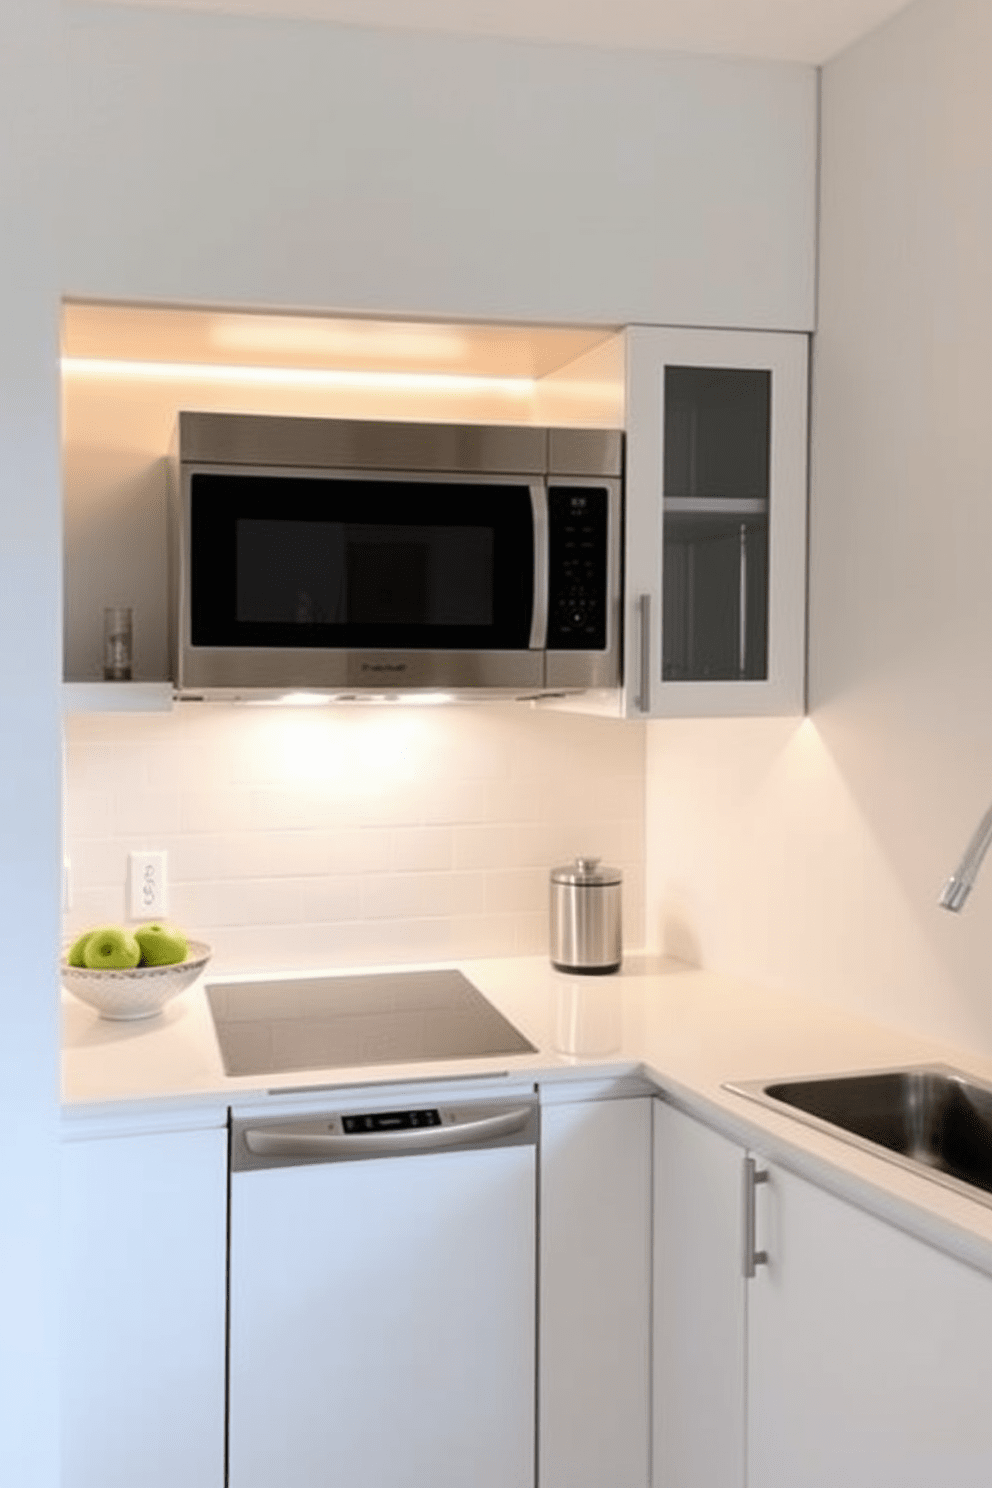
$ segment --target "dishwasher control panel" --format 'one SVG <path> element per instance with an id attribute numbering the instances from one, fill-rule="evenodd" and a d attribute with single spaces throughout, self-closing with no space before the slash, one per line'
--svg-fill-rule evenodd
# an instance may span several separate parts
<path id="1" fill-rule="evenodd" d="M 394 1111 L 378 1111 L 367 1114 L 345 1115 L 340 1119 L 345 1135 L 411 1130 L 441 1126 L 442 1122 L 440 1109 L 434 1108 Z"/>

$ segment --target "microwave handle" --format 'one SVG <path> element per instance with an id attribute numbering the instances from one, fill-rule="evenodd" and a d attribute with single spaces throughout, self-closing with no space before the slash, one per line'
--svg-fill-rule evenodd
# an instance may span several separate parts
<path id="1" fill-rule="evenodd" d="M 532 507 L 534 564 L 532 623 L 529 644 L 530 650 L 542 650 L 546 648 L 548 620 L 549 590 L 549 522 L 547 489 L 544 482 L 535 482 L 529 487 Z"/>

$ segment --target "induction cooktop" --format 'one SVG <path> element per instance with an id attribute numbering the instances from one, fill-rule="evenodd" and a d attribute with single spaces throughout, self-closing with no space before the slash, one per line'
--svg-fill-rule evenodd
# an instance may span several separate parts
<path id="1" fill-rule="evenodd" d="M 206 992 L 224 1065 L 228 1076 L 263 1075 L 305 1070 L 501 1056 L 535 1052 L 535 1048 L 461 972 L 453 969 L 313 977 L 267 981 L 249 980 L 207 985 Z"/>

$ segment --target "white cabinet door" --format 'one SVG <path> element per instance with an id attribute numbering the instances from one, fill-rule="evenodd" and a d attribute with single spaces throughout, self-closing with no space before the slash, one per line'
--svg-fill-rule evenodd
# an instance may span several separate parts
<path id="1" fill-rule="evenodd" d="M 742 1270 L 741 1194 L 744 1153 L 739 1146 L 661 1101 L 654 1101 L 654 1129 L 653 1488 L 743 1488 L 745 1428 L 745 1287 Z"/>
<path id="2" fill-rule="evenodd" d="M 539 1482 L 542 1488 L 644 1488 L 649 1480 L 650 1167 L 650 1097 L 542 1105 L 540 1209 L 540 1261 Z"/>
<path id="3" fill-rule="evenodd" d="M 936 1488 L 987 1488 L 992 1481 L 992 1280 L 776 1166 L 758 1197 L 758 1242 L 769 1254 L 750 1284 L 748 1333 L 749 1488 Z"/>
<path id="4" fill-rule="evenodd" d="M 62 1486 L 71 1488 L 224 1488 L 226 1248 L 226 1132 L 225 1128 L 67 1140 L 62 1148 Z"/>
<path id="5" fill-rule="evenodd" d="M 754 1247 L 766 1258 L 744 1282 L 744 1149 L 659 1101 L 655 1122 L 654 1488 L 807 1488 L 935 1488 L 987 1488 L 992 1481 L 992 1279 L 777 1166 L 756 1162 L 766 1179 L 755 1189 Z"/>
<path id="6" fill-rule="evenodd" d="M 632 327 L 627 332 L 626 484 L 624 713 L 630 717 L 747 714 L 800 714 L 804 711 L 807 476 L 807 337 L 792 333 L 751 333 Z"/>

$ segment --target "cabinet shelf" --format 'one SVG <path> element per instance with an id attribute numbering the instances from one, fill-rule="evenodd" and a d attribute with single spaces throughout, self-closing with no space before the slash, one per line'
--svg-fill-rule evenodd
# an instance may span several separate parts
<path id="1" fill-rule="evenodd" d="M 140 682 L 67 681 L 62 684 L 62 710 L 64 715 L 80 713 L 142 713 L 171 711 L 174 700 L 173 683 L 166 681 Z"/>
<path id="2" fill-rule="evenodd" d="M 663 501 L 663 509 L 668 515 L 719 516 L 762 516 L 767 514 L 769 505 L 767 498 L 699 497 L 672 497 L 664 496 Z"/>

